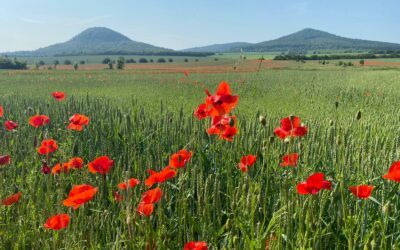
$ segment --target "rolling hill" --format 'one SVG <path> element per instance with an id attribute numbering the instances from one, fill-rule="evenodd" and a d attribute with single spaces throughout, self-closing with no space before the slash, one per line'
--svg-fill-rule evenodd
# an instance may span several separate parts
<path id="1" fill-rule="evenodd" d="M 56 44 L 32 51 L 24 51 L 9 53 L 5 53 L 9 55 L 28 56 L 43 56 L 66 55 L 79 55 L 86 54 L 84 55 L 92 54 L 121 54 L 165 52 L 171 52 L 174 50 L 158 47 L 144 43 L 131 40 L 131 39 L 117 32 L 107 28 L 101 27 L 93 27 L 85 30 L 68 41 L 63 43 Z"/>
<path id="2" fill-rule="evenodd" d="M 221 52 L 227 52 L 233 49 L 235 49 L 245 47 L 252 45 L 251 43 L 241 42 L 232 42 L 234 43 L 216 44 L 200 47 L 196 47 L 182 50 L 180 51 L 189 52 L 212 52 L 216 53 Z"/>
<path id="3" fill-rule="evenodd" d="M 307 28 L 289 35 L 284 36 L 277 39 L 253 44 L 245 43 L 232 43 L 213 45 L 188 49 L 184 51 L 221 52 L 238 52 L 242 49 L 246 52 L 275 52 L 298 51 L 327 50 L 351 50 L 349 49 L 358 50 L 400 50 L 400 44 L 391 43 L 347 38 L 331 34 L 327 32 L 309 28 Z"/>

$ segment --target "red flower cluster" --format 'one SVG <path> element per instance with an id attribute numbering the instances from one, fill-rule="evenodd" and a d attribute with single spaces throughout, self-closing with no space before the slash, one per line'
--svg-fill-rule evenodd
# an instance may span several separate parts
<path id="1" fill-rule="evenodd" d="M 99 188 L 95 188 L 90 185 L 86 184 L 81 184 L 83 185 L 77 185 L 72 188 L 69 194 L 69 198 L 65 199 L 63 202 L 64 205 L 68 207 L 73 207 L 73 209 L 77 209 L 78 208 L 85 203 L 91 200 L 97 192 Z"/>
<path id="2" fill-rule="evenodd" d="M 114 161 L 112 160 L 107 156 L 102 156 L 98 158 L 97 158 L 88 164 L 88 168 L 91 173 L 94 173 L 107 174 L 110 169 L 114 164 Z"/>
<path id="3" fill-rule="evenodd" d="M 69 224 L 70 220 L 70 216 L 67 214 L 59 214 L 48 219 L 44 225 L 45 228 L 54 230 L 58 230 L 66 228 Z"/>
<path id="4" fill-rule="evenodd" d="M 83 130 L 83 126 L 87 126 L 89 123 L 89 118 L 86 116 L 79 114 L 75 114 L 69 119 L 70 123 L 67 128 L 71 130 L 81 131 Z"/>
<path id="5" fill-rule="evenodd" d="M 280 139 L 284 139 L 288 137 L 300 137 L 306 135 L 308 131 L 307 127 L 301 125 L 301 121 L 300 121 L 299 117 L 295 116 L 287 117 L 282 119 L 280 123 L 280 127 L 275 129 L 274 132 Z"/>
<path id="6" fill-rule="evenodd" d="M 301 183 L 297 185 L 297 192 L 302 195 L 310 194 L 314 195 L 318 193 L 321 189 L 325 189 L 330 190 L 332 189 L 331 184 L 332 183 L 324 179 L 324 174 L 319 172 L 310 176 L 306 181 Z"/>
<path id="7" fill-rule="evenodd" d="M 208 250 L 208 248 L 207 243 L 202 241 L 197 241 L 199 242 L 189 242 L 185 244 L 184 249 L 185 250 Z"/>
<path id="8" fill-rule="evenodd" d="M 17 127 L 18 129 L 18 124 L 16 122 L 9 120 L 7 120 L 4 124 L 5 129 L 9 131 L 12 131 L 16 129 Z"/>
<path id="9" fill-rule="evenodd" d="M 244 173 L 248 171 L 248 167 L 250 167 L 254 165 L 257 159 L 255 155 L 246 155 L 248 156 L 243 156 L 240 163 L 238 164 L 238 168 Z"/>
<path id="10" fill-rule="evenodd" d="M 51 153 L 54 153 L 58 148 L 58 146 L 55 140 L 51 139 L 46 139 L 42 141 L 41 145 L 37 150 L 39 154 L 43 155 L 47 155 Z"/>
<path id="11" fill-rule="evenodd" d="M 80 157 L 76 157 L 71 159 L 67 162 L 62 164 L 59 164 L 59 163 L 54 166 L 51 171 L 54 174 L 58 174 L 64 172 L 62 173 L 67 173 L 72 169 L 79 169 L 83 167 L 83 161 Z"/>
<path id="12" fill-rule="evenodd" d="M 162 193 L 161 189 L 158 187 L 153 189 L 152 189 L 144 193 L 143 193 L 141 202 L 139 204 L 137 210 L 140 215 L 149 216 L 153 213 L 154 209 L 154 204 L 158 202 L 161 199 Z"/>
<path id="13" fill-rule="evenodd" d="M 236 135 L 238 131 L 236 125 L 236 117 L 227 115 L 236 107 L 239 97 L 232 94 L 230 87 L 228 83 L 223 80 L 218 87 L 215 95 L 211 95 L 207 89 L 205 90 L 207 95 L 204 103 L 200 104 L 194 114 L 198 119 L 203 119 L 211 116 L 211 127 L 207 130 L 208 134 L 213 135 L 218 135 L 222 139 L 232 141 L 234 136 Z"/>

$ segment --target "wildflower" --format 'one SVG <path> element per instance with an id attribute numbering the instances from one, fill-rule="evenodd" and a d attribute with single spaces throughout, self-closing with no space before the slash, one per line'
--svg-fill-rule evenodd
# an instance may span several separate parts
<path id="1" fill-rule="evenodd" d="M 132 178 L 130 179 L 129 179 L 127 183 L 125 182 L 120 183 L 118 184 L 118 188 L 122 190 L 128 189 L 134 187 L 139 184 L 140 184 L 140 181 L 138 179 Z"/>
<path id="2" fill-rule="evenodd" d="M 50 123 L 50 118 L 48 116 L 44 115 L 38 115 L 30 118 L 29 123 L 32 126 L 36 128 L 40 128 L 38 127 L 42 126 L 46 125 Z"/>
<path id="3" fill-rule="evenodd" d="M 284 167 L 292 166 L 290 167 L 296 167 L 297 165 L 298 155 L 297 153 L 293 153 L 291 154 L 285 155 L 282 159 L 283 162 L 279 165 L 281 166 Z"/>
<path id="4" fill-rule="evenodd" d="M 179 150 L 178 153 L 172 155 L 169 162 L 169 166 L 173 168 L 181 168 L 185 167 L 185 166 L 190 159 L 193 153 L 190 151 L 188 152 L 187 150 L 183 149 L 184 150 Z"/>
<path id="5" fill-rule="evenodd" d="M 371 195 L 374 188 L 374 186 L 370 185 L 360 185 L 358 186 L 350 186 L 349 189 L 353 194 L 355 196 L 361 199 L 368 199 Z"/>
<path id="6" fill-rule="evenodd" d="M 142 202 L 146 203 L 147 204 L 154 203 L 158 202 L 161 198 L 162 192 L 160 188 L 158 187 L 150 190 L 149 190 L 142 194 Z"/>
<path id="7" fill-rule="evenodd" d="M 400 161 L 396 161 L 391 165 L 387 174 L 383 175 L 384 180 L 385 179 L 388 179 L 396 182 L 400 182 Z"/>
<path id="8" fill-rule="evenodd" d="M 99 188 L 95 188 L 90 185 L 86 184 L 81 184 L 83 185 L 77 185 L 72 188 L 69 194 L 69 198 L 65 199 L 63 202 L 64 205 L 69 207 L 73 207 L 73 209 L 77 209 L 78 208 L 85 203 L 93 199 L 94 195 L 97 193 L 98 189 Z"/>
<path id="9" fill-rule="evenodd" d="M 301 126 L 301 123 L 299 117 L 293 116 L 295 117 L 287 117 L 282 119 L 280 123 L 281 125 L 280 127 L 275 129 L 274 132 L 280 139 L 284 139 L 288 137 L 293 137 L 302 136 L 306 135 L 308 131 L 307 127 Z"/>
<path id="10" fill-rule="evenodd" d="M 233 96 L 231 92 L 230 87 L 228 83 L 224 81 L 222 81 L 218 87 L 215 95 L 211 95 L 209 91 L 206 88 L 206 92 L 207 96 L 205 103 L 207 112 L 210 116 L 221 116 L 227 114 L 237 105 L 239 97 L 237 96 Z"/>
<path id="11" fill-rule="evenodd" d="M 83 130 L 83 126 L 87 126 L 89 123 L 89 118 L 86 116 L 79 114 L 75 114 L 69 119 L 70 123 L 67 128 L 71 130 L 81 131 Z"/>
<path id="12" fill-rule="evenodd" d="M 58 149 L 58 146 L 55 140 L 51 139 L 46 139 L 42 141 L 41 145 L 37 150 L 39 154 L 43 155 L 47 155 L 54 152 Z"/>
<path id="13" fill-rule="evenodd" d="M 297 186 L 297 190 L 298 194 L 304 195 L 308 194 L 312 194 L 314 195 L 318 193 L 321 189 L 325 189 L 330 190 L 332 189 L 331 184 L 332 183 L 324 179 L 324 174 L 319 172 L 312 175 L 308 178 L 306 182 L 299 183 Z"/>
<path id="14" fill-rule="evenodd" d="M 11 160 L 11 159 L 10 155 L 2 155 L 4 156 L 0 156 L 0 166 L 5 165 L 6 165 L 10 164 Z"/>
<path id="15" fill-rule="evenodd" d="M 57 101 L 61 101 L 65 99 L 65 93 L 63 92 L 53 92 L 52 95 Z"/>
<path id="16" fill-rule="evenodd" d="M 5 206 L 9 206 L 13 204 L 18 202 L 20 199 L 22 195 L 22 194 L 23 193 L 19 192 L 15 194 L 8 197 L 7 197 L 0 202 L 0 204 Z"/>
<path id="17" fill-rule="evenodd" d="M 202 103 L 203 104 L 200 104 L 194 114 L 194 116 L 195 116 L 200 120 L 205 118 L 209 116 L 208 111 L 207 113 L 206 106 L 207 108 L 206 104 Z"/>
<path id="18" fill-rule="evenodd" d="M 176 170 L 175 170 L 169 166 L 167 166 L 159 172 L 154 171 L 149 169 L 148 172 L 150 175 L 145 181 L 145 185 L 150 188 L 151 187 L 155 184 L 158 183 L 162 183 L 169 179 L 170 179 L 176 176 Z"/>
<path id="19" fill-rule="evenodd" d="M 114 162 L 113 160 L 109 159 L 109 157 L 107 156 L 102 156 L 98 158 L 97 158 L 88 164 L 88 168 L 91 173 L 94 173 L 107 174 L 111 167 L 113 166 Z"/>
<path id="20" fill-rule="evenodd" d="M 17 128 L 18 128 L 18 124 L 17 123 L 10 120 L 7 120 L 4 124 L 4 125 L 6 129 L 6 130 L 11 131 L 12 131 Z"/>
<path id="21" fill-rule="evenodd" d="M 154 210 L 154 204 L 152 203 L 148 204 L 143 202 L 140 202 L 138 206 L 137 211 L 140 215 L 149 217 L 153 212 Z"/>
<path id="22" fill-rule="evenodd" d="M 60 215 L 56 215 L 48 219 L 44 225 L 45 228 L 55 230 L 59 230 L 68 227 L 70 220 L 70 216 L 67 214 L 58 214 Z"/>
<path id="23" fill-rule="evenodd" d="M 255 155 L 246 155 L 248 156 L 244 156 L 241 158 L 241 162 L 238 165 L 239 169 L 244 173 L 248 171 L 248 167 L 250 167 L 254 165 L 257 159 Z"/>
<path id="24" fill-rule="evenodd" d="M 189 242 L 185 244 L 184 249 L 185 250 L 208 250 L 208 248 L 207 243 L 202 241 L 197 241 L 199 242 Z"/>

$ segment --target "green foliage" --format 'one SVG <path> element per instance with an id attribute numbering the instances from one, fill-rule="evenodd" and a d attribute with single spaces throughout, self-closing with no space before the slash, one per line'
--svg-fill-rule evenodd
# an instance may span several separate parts
<path id="1" fill-rule="evenodd" d="M 103 59 L 102 62 L 103 64 L 107 64 L 112 61 L 111 60 L 111 59 L 107 57 Z"/>
<path id="2" fill-rule="evenodd" d="M 167 61 L 163 58 L 158 58 L 157 61 L 159 63 L 164 63 Z"/>
<path id="3" fill-rule="evenodd" d="M 139 63 L 148 63 L 148 60 L 145 58 L 140 58 L 139 61 Z"/>
<path id="4" fill-rule="evenodd" d="M 1 57 L 0 55 L 0 69 L 27 69 L 27 64 L 28 63 L 19 61 L 15 58 L 12 61 L 10 58 L 6 57 Z"/>
<path id="5" fill-rule="evenodd" d="M 78 70 L 79 66 L 78 62 L 77 64 L 76 62 L 74 65 L 74 70 Z"/>
<path id="6" fill-rule="evenodd" d="M 117 69 L 121 70 L 124 69 L 125 65 L 125 58 L 123 57 L 119 57 L 117 61 Z"/>
<path id="7" fill-rule="evenodd" d="M 71 60 L 68 59 L 64 61 L 64 65 L 71 65 L 72 64 Z"/>
<path id="8" fill-rule="evenodd" d="M 181 84 L 181 74 L 133 74 L 128 71 L 46 71 L 13 72 L 12 78 L 7 70 L 0 72 L 0 103 L 6 110 L 4 119 L 16 120 L 21 126 L 14 132 L 1 130 L 0 153 L 12 155 L 11 165 L 0 167 L 0 199 L 18 191 L 23 193 L 21 201 L 9 207 L 0 206 L 0 231 L 1 249 L 146 249 L 146 243 L 154 243 L 157 249 L 182 249 L 186 241 L 205 240 L 211 249 L 265 249 L 267 241 L 271 249 L 398 249 L 400 245 L 400 233 L 398 226 L 400 200 L 399 185 L 380 178 L 400 155 L 399 112 L 395 107 L 400 105 L 398 84 L 399 72 L 395 69 L 371 69 L 364 67 L 359 69 L 325 68 L 321 70 L 287 69 L 262 71 L 255 73 L 190 74 L 190 84 Z M 232 142 L 220 141 L 204 132 L 210 121 L 199 121 L 193 117 L 193 109 L 205 99 L 204 87 L 213 93 L 221 79 L 230 82 L 233 93 L 240 96 L 240 102 L 234 112 L 238 117 L 239 133 Z M 161 201 L 155 205 L 155 214 L 149 218 L 140 217 L 136 211 L 142 193 L 147 190 L 143 183 L 148 176 L 147 169 L 159 170 L 169 164 L 169 156 L 183 148 L 193 150 L 194 154 L 188 165 L 173 179 L 160 185 L 163 191 Z M 78 155 L 84 159 L 85 168 L 58 175 L 45 175 L 40 172 L 42 158 L 38 155 L 34 143 L 48 137 L 59 141 L 60 149 L 50 158 L 50 166 L 66 161 Z M 308 136 L 285 143 L 273 136 L 274 128 L 278 127 L 281 117 L 297 114 L 309 129 Z M 72 186 L 87 183 L 100 188 L 95 198 L 76 210 L 66 208 L 62 203 Z M 296 194 L 296 184 L 305 180 L 311 173 L 322 171 L 333 184 L 331 191 L 325 190 L 316 195 L 300 196 Z M 116 162 L 105 179 L 88 172 L 87 163 L 100 155 L 108 155 Z M 72 218 L 67 230 L 53 231 L 44 229 L 43 225 L 47 218 L 59 213 L 69 213 Z M 76 112 L 90 117 L 90 125 L 82 133 L 65 130 L 69 117 Z M 363 183 L 376 185 L 371 200 L 357 200 L 348 190 L 348 186 Z M 117 184 L 131 177 L 140 179 L 142 184 L 127 191 L 120 191 L 126 198 L 121 204 L 114 201 L 112 193 L 117 190 Z M 293 169 L 279 167 L 283 154 L 295 151 L 300 154 L 299 165 Z M 251 153 L 257 155 L 257 162 L 245 175 L 236 167 L 241 157 Z M 50 115 L 51 124 L 36 130 L 27 124 L 29 117 L 36 114 Z M 63 90 L 67 93 L 67 100 L 58 103 L 51 97 L 50 92 Z M 193 85 L 192 80 L 206 85 Z M 260 123 L 260 113 L 264 116 Z"/>

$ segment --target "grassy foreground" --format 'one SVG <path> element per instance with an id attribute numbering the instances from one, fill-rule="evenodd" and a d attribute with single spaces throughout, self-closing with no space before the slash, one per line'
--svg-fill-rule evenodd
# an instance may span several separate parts
<path id="1" fill-rule="evenodd" d="M 0 206 L 0 246 L 4 249 L 147 249 L 181 249 L 186 242 L 199 240 L 207 242 L 210 249 L 284 249 L 400 249 L 400 233 L 398 222 L 400 215 L 399 184 L 381 178 L 393 162 L 400 159 L 399 114 L 400 75 L 398 70 L 354 69 L 305 70 L 269 70 L 256 73 L 203 74 L 136 74 L 129 71 L 26 71 L 22 72 L 0 71 L 0 105 L 4 106 L 6 118 L 17 122 L 21 125 L 14 133 L 1 129 L 0 155 L 10 153 L 12 164 L 0 168 L 0 200 L 19 191 L 23 194 L 20 202 L 8 207 Z M 240 99 L 234 114 L 238 116 L 239 133 L 232 142 L 222 141 L 205 133 L 210 121 L 199 121 L 193 117 L 193 111 L 204 98 L 204 86 L 213 92 L 221 80 L 227 80 Z M 151 218 L 143 217 L 135 212 L 142 193 L 148 189 L 142 184 L 128 191 L 126 200 L 119 203 L 114 201 L 113 194 L 119 182 L 134 177 L 144 181 L 148 176 L 146 168 L 159 170 L 168 165 L 169 156 L 183 148 L 192 150 L 194 154 L 188 165 L 179 171 L 177 177 L 160 185 L 164 193 Z M 80 155 L 86 164 L 101 155 L 107 155 L 116 162 L 104 181 L 102 176 L 89 173 L 86 168 L 66 174 L 44 175 L 41 171 L 41 158 L 36 151 L 35 141 L 41 142 L 43 138 L 54 138 L 61 146 L 52 158 L 52 165 Z M 299 116 L 309 129 L 307 136 L 287 144 L 275 137 L 273 131 L 279 124 L 280 119 L 293 114 Z M 76 211 L 62 205 L 72 185 L 87 183 L 100 188 L 95 198 Z M 316 195 L 299 196 L 296 191 L 296 184 L 304 181 L 314 172 L 323 172 L 328 180 L 332 181 L 332 191 L 324 190 Z M 42 227 L 47 218 L 60 213 L 70 213 L 71 221 L 68 229 L 57 231 L 46 230 Z M 68 118 L 75 113 L 81 113 L 91 118 L 90 125 L 82 132 L 67 131 Z M 361 184 L 370 184 L 375 186 L 371 199 L 361 200 L 352 195 L 347 187 Z M 27 124 L 29 117 L 38 113 L 49 115 L 51 124 L 37 130 Z M 236 166 L 243 155 L 252 154 L 257 156 L 257 163 L 244 175 Z M 282 156 L 289 152 L 299 152 L 299 164 L 295 169 L 279 167 Z M 65 91 L 68 96 L 65 102 L 57 102 L 50 97 L 52 91 Z M 266 116 L 265 127 L 258 122 L 259 114 Z M 357 121 L 356 114 L 361 110 L 361 118 Z"/>

